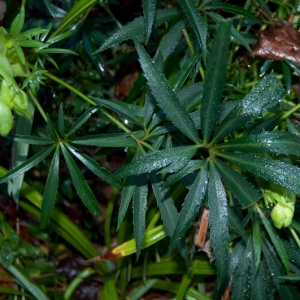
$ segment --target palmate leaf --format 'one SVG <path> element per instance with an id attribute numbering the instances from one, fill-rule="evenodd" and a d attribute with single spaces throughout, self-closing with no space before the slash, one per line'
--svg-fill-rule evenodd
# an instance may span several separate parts
<path id="1" fill-rule="evenodd" d="M 132 147 L 136 148 L 137 144 L 134 139 L 130 137 L 130 133 L 114 133 L 110 134 L 104 134 L 94 135 L 76 138 L 70 139 L 69 142 L 73 144 L 84 145 L 94 146 L 109 147 Z"/>
<path id="2" fill-rule="evenodd" d="M 217 289 L 219 289 L 222 283 L 225 279 L 227 275 L 228 263 L 228 245 L 229 241 L 228 222 L 227 202 L 225 190 L 218 173 L 215 167 L 213 162 L 210 162 L 209 169 L 208 197 L 208 204 L 210 211 L 209 215 L 210 235 L 212 243 L 212 246 L 216 260 L 217 274 Z"/>
<path id="3" fill-rule="evenodd" d="M 143 127 L 143 123 L 138 119 L 128 110 L 125 107 L 118 104 L 119 101 L 112 101 L 114 100 L 109 101 L 93 97 L 90 98 L 94 100 L 94 101 L 116 112 L 120 115 L 126 118 L 135 124 L 141 127 Z"/>
<path id="4" fill-rule="evenodd" d="M 218 29 L 214 39 L 212 51 L 210 53 L 208 60 L 203 88 L 203 93 L 201 107 L 201 125 L 204 142 L 208 142 L 210 138 L 218 116 L 220 107 L 221 98 L 225 81 L 227 69 L 227 63 L 229 50 L 231 21 L 227 20 L 219 23 Z"/>
<path id="5" fill-rule="evenodd" d="M 58 145 L 57 144 L 56 149 L 49 170 L 47 179 L 43 196 L 43 199 L 41 209 L 40 227 L 43 229 L 45 228 L 50 217 L 54 206 L 58 189 L 59 173 L 59 161 L 60 149 Z"/>
<path id="6" fill-rule="evenodd" d="M 131 39 L 144 32 L 145 28 L 144 23 L 144 17 L 139 17 L 134 20 L 128 24 L 124 26 L 114 34 L 108 39 L 106 41 L 94 54 L 96 54 L 105 50 L 116 44 L 128 39 Z M 182 11 L 176 8 L 167 9 L 159 10 L 156 15 L 155 20 L 154 26 L 157 27 L 169 21 L 182 15 Z"/>
<path id="7" fill-rule="evenodd" d="M 267 239 L 263 239 L 262 248 L 265 260 L 266 260 L 267 266 L 272 279 L 274 284 L 279 292 L 281 299 L 284 299 L 295 300 L 299 299 L 299 293 L 296 288 L 295 286 L 287 285 L 284 281 L 280 280 L 280 276 L 286 275 L 286 272 L 278 258 L 274 250 L 273 245 L 270 244 Z"/>
<path id="8" fill-rule="evenodd" d="M 148 173 L 152 171 L 157 170 L 174 163 L 176 164 L 179 160 L 186 159 L 190 159 L 194 155 L 197 150 L 197 146 L 183 146 L 159 151 L 149 154 L 138 160 L 130 163 L 124 166 L 112 175 L 115 179 L 126 177 L 132 175 L 137 175 L 145 173 Z"/>
<path id="9" fill-rule="evenodd" d="M 148 190 L 147 175 L 143 174 L 137 177 L 136 186 L 133 198 L 133 214 L 134 234 L 136 242 L 136 248 L 137 250 L 136 255 L 138 260 L 141 253 L 144 237 L 146 229 L 146 218 L 147 202 Z"/>
<path id="10" fill-rule="evenodd" d="M 1 178 L 0 179 L 0 184 L 8 181 L 25 172 L 33 167 L 46 158 L 54 150 L 56 146 L 54 145 L 53 145 L 39 152 L 26 161 L 7 173 Z"/>
<path id="11" fill-rule="evenodd" d="M 182 208 L 179 214 L 176 226 L 170 242 L 168 253 L 172 253 L 178 243 L 179 239 L 183 238 L 187 230 L 188 230 L 199 211 L 200 206 L 205 195 L 208 182 L 207 165 L 206 163 L 198 174 L 187 195 L 182 206 Z"/>
<path id="12" fill-rule="evenodd" d="M 267 232 L 284 266 L 287 273 L 289 270 L 289 259 L 286 251 L 281 240 L 277 234 L 274 228 L 271 224 L 269 220 L 268 220 L 260 209 L 261 208 L 257 207 L 257 211 Z"/>
<path id="13" fill-rule="evenodd" d="M 144 13 L 145 28 L 147 41 L 149 40 L 154 22 L 156 11 L 156 0 L 142 0 L 143 11 Z"/>
<path id="14" fill-rule="evenodd" d="M 186 14 L 198 39 L 201 49 L 205 56 L 206 53 L 206 38 L 207 30 L 202 17 L 197 9 L 195 1 L 191 0 L 178 0 L 178 1 L 182 7 Z"/>
<path id="15" fill-rule="evenodd" d="M 179 100 L 175 93 L 169 85 L 164 75 L 158 70 L 149 56 L 146 52 L 144 48 L 135 40 L 135 44 L 139 57 L 140 62 L 146 78 L 147 78 L 150 87 L 158 103 L 163 110 L 171 120 L 177 128 L 183 132 L 189 138 L 196 143 L 200 141 L 197 131 L 193 122 L 191 118 L 185 109 L 183 105 Z"/>
<path id="16" fill-rule="evenodd" d="M 100 167 L 98 163 L 90 157 L 74 147 L 70 145 L 66 144 L 65 145 L 70 152 L 82 163 L 91 171 L 97 176 L 108 183 L 120 189 L 124 186 L 123 185 L 121 181 L 113 179 L 110 175 L 112 174 L 104 168 Z"/>
<path id="17" fill-rule="evenodd" d="M 223 144 L 217 146 L 218 149 L 229 151 L 251 152 L 254 153 L 269 153 L 291 155 L 300 155 L 300 138 L 297 137 L 285 131 L 274 131 L 272 132 L 266 132 L 255 135 L 251 135 L 235 139 Z"/>
<path id="18" fill-rule="evenodd" d="M 216 167 L 222 178 L 231 192 L 236 197 L 243 208 L 245 208 L 251 205 L 260 199 L 262 196 L 254 187 L 237 172 L 230 167 L 226 164 L 220 160 L 216 159 L 214 161 Z"/>
<path id="19" fill-rule="evenodd" d="M 96 199 L 94 195 L 83 176 L 81 172 L 63 144 L 60 144 L 61 149 L 69 170 L 72 180 L 74 186 L 78 195 L 81 199 L 90 212 L 94 217 L 98 217 L 101 213 L 101 212 Z"/>
<path id="20" fill-rule="evenodd" d="M 275 183 L 280 186 L 284 187 L 293 191 L 298 194 L 300 194 L 300 185 L 299 168 L 295 166 L 284 163 L 276 160 L 268 159 L 256 155 L 233 153 L 221 153 L 221 152 L 217 154 L 234 164 L 244 169 L 257 176 L 265 179 Z"/>
<path id="21" fill-rule="evenodd" d="M 212 143 L 216 143 L 231 133 L 238 130 L 243 127 L 254 117 L 258 117 L 272 107 L 275 106 L 285 93 L 280 83 L 276 78 L 274 74 L 270 74 L 262 79 L 257 85 L 253 87 L 251 91 L 226 117 L 217 130 L 211 142 Z"/>

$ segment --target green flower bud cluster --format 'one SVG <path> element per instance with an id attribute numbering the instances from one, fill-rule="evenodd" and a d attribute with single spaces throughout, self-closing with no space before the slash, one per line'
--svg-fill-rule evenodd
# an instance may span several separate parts
<path id="1" fill-rule="evenodd" d="M 23 90 L 19 88 L 14 78 L 16 76 L 24 76 L 26 77 L 30 75 L 26 60 L 24 65 L 20 60 L 16 52 L 14 37 L 6 32 L 4 28 L 0 28 L 0 136 L 6 137 L 11 130 L 13 125 L 13 119 L 12 110 L 14 110 L 16 114 L 30 118 L 32 117 L 27 96 Z"/>
<path id="2" fill-rule="evenodd" d="M 272 183 L 269 184 L 269 189 L 263 189 L 263 196 L 265 203 L 267 207 L 272 206 L 271 216 L 274 226 L 279 229 L 283 227 L 289 227 L 292 222 L 294 214 L 296 198 L 296 194 L 293 192 L 282 187 L 280 187 Z"/>

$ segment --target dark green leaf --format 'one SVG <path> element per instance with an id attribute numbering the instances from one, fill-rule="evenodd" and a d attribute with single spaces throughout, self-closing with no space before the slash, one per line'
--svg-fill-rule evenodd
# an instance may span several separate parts
<path id="1" fill-rule="evenodd" d="M 289 95 L 291 89 L 292 75 L 291 69 L 284 60 L 283 62 L 282 60 L 282 68 L 284 81 L 286 90 Z"/>
<path id="2" fill-rule="evenodd" d="M 245 240 L 247 239 L 247 235 L 246 231 L 245 231 L 241 221 L 237 214 L 236 214 L 234 209 L 229 205 L 227 206 L 228 214 L 229 224 L 234 230 L 237 233 Z"/>
<path id="3" fill-rule="evenodd" d="M 201 107 L 201 127 L 204 141 L 208 142 L 210 138 L 218 116 L 223 89 L 226 77 L 230 38 L 229 39 L 231 24 L 230 19 L 219 23 L 218 29 L 214 39 L 212 51 L 210 53 L 208 60 L 203 88 L 203 93 Z"/>
<path id="4" fill-rule="evenodd" d="M 56 146 L 54 145 L 53 145 L 39 152 L 14 169 L 5 174 L 1 179 L 0 177 L 0 183 L 6 182 L 25 172 L 33 167 L 43 160 L 54 150 Z"/>
<path id="5" fill-rule="evenodd" d="M 182 206 L 182 208 L 179 214 L 176 226 L 170 242 L 168 253 L 172 253 L 177 245 L 179 240 L 184 237 L 185 234 L 191 225 L 196 215 L 198 214 L 200 206 L 205 195 L 208 181 L 207 170 L 207 165 L 206 163 L 198 174 L 187 195 Z"/>
<path id="6" fill-rule="evenodd" d="M 181 90 L 177 95 L 179 99 L 184 105 L 187 111 L 189 112 L 196 108 L 196 107 L 200 105 L 203 91 L 203 86 L 202 82 L 197 82 L 188 87 Z"/>
<path id="7" fill-rule="evenodd" d="M 285 131 L 274 131 L 272 132 L 266 132 L 255 135 L 251 135 L 235 139 L 223 144 L 219 145 L 218 148 L 227 151 L 253 152 L 254 153 L 271 153 L 278 154 L 295 155 L 299 155 L 300 151 L 300 138 L 297 137 Z"/>
<path id="8" fill-rule="evenodd" d="M 253 215 L 253 237 L 252 235 L 253 241 L 254 259 L 254 270 L 256 274 L 260 266 L 261 260 L 261 235 L 260 226 L 257 215 L 255 212 Z"/>
<path id="9" fill-rule="evenodd" d="M 270 19 L 271 20 L 273 20 L 272 14 L 265 1 L 263 0 L 257 0 L 257 1 L 262 8 L 268 16 Z"/>
<path id="10" fill-rule="evenodd" d="M 268 131 L 275 129 L 274 128 L 279 122 L 283 114 L 284 113 L 279 113 L 265 120 L 263 119 L 259 119 L 262 121 L 257 126 L 252 129 L 251 128 L 250 134 L 257 134 L 261 132 L 265 132 Z"/>
<path id="11" fill-rule="evenodd" d="M 210 235 L 212 243 L 212 246 L 216 260 L 217 274 L 218 274 L 217 281 L 217 288 L 219 289 L 222 283 L 225 279 L 227 275 L 228 263 L 228 245 L 229 241 L 228 222 L 227 202 L 225 190 L 213 162 L 210 162 L 209 169 L 208 197 L 209 215 Z"/>
<path id="12" fill-rule="evenodd" d="M 298 245 L 293 244 L 283 239 L 282 240 L 283 244 L 285 248 L 291 262 L 296 265 L 300 268 L 300 247 L 299 249 Z"/>
<path id="13" fill-rule="evenodd" d="M 149 56 L 144 49 L 139 43 L 135 41 L 135 45 L 140 58 L 140 62 L 151 89 L 157 101 L 163 110 L 168 116 L 172 121 L 176 127 L 180 130 L 188 137 L 195 142 L 200 142 L 197 131 L 193 122 L 183 105 L 179 100 L 176 95 L 172 89 L 169 85 L 164 75 L 160 73 Z"/>
<path id="14" fill-rule="evenodd" d="M 47 179 L 43 196 L 43 199 L 41 209 L 41 214 L 40 225 L 41 229 L 45 228 L 50 217 L 54 206 L 58 189 L 59 175 L 59 162 L 60 150 L 59 146 L 56 146 L 56 150 L 53 157 L 49 170 Z"/>
<path id="15" fill-rule="evenodd" d="M 144 12 L 145 28 L 147 41 L 149 40 L 154 22 L 156 11 L 156 0 L 142 0 L 143 12 Z"/>
<path id="16" fill-rule="evenodd" d="M 276 78 L 274 74 L 270 74 L 262 79 L 257 85 L 253 87 L 251 91 L 227 116 L 219 127 L 213 139 L 212 143 L 217 143 L 226 136 L 231 133 L 241 128 L 247 124 L 253 117 L 257 117 L 271 108 L 277 104 L 284 94 L 284 91 L 280 83 Z"/>
<path id="17" fill-rule="evenodd" d="M 148 190 L 147 175 L 143 174 L 137 177 L 136 187 L 133 198 L 133 214 L 134 234 L 136 242 L 136 247 L 137 251 L 136 254 L 138 259 L 140 255 L 142 248 L 146 227 L 146 218 L 147 202 Z"/>
<path id="18" fill-rule="evenodd" d="M 40 137 L 39 136 L 25 135 L 13 134 L 15 135 L 9 136 L 6 138 L 11 138 L 13 141 L 21 143 L 37 145 L 46 145 L 53 144 L 53 141 L 51 140 Z"/>
<path id="19" fill-rule="evenodd" d="M 291 122 L 289 118 L 285 121 L 287 121 L 288 129 L 289 132 L 294 135 L 298 137 L 300 137 L 300 132 L 292 121 Z"/>
<path id="20" fill-rule="evenodd" d="M 70 136 L 72 134 L 82 126 L 91 116 L 94 113 L 98 110 L 100 106 L 96 106 L 98 107 L 92 107 L 83 113 L 77 120 L 69 130 L 67 134 L 67 136 Z"/>
<path id="21" fill-rule="evenodd" d="M 293 62 L 289 60 L 285 59 L 284 61 L 290 66 L 292 70 L 298 74 L 299 77 L 300 75 L 300 67 L 296 64 Z"/>
<path id="22" fill-rule="evenodd" d="M 173 90 L 176 92 L 178 92 L 191 72 L 199 58 L 200 58 L 201 52 L 196 52 L 184 65 L 180 71 L 176 73 L 176 74 L 172 83 Z"/>
<path id="23" fill-rule="evenodd" d="M 272 245 L 265 239 L 263 239 L 262 248 L 265 259 L 274 284 L 279 292 L 281 299 L 298 300 L 299 298 L 299 293 L 295 287 L 293 286 L 288 285 L 284 282 L 279 279 L 280 276 L 286 275 L 286 271 L 285 271 L 274 250 L 273 245 Z"/>
<path id="24" fill-rule="evenodd" d="M 118 180 L 114 180 L 111 176 L 111 173 L 104 168 L 100 167 L 98 163 L 90 157 L 79 150 L 71 146 L 66 144 L 66 146 L 71 153 L 76 157 L 78 158 L 81 163 L 82 163 L 97 176 L 108 183 L 120 189 L 124 186 L 123 185 L 122 182 Z"/>
<path id="25" fill-rule="evenodd" d="M 242 45 L 252 54 L 254 54 L 253 53 L 249 45 L 249 44 L 243 37 L 236 29 L 234 26 L 231 26 L 231 36 L 236 39 L 237 42 Z M 220 15 L 212 12 L 207 14 L 217 23 L 218 24 L 222 21 L 225 19 Z"/>
<path id="26" fill-rule="evenodd" d="M 210 9 L 221 9 L 224 11 L 240 15 L 244 16 L 257 23 L 260 23 L 260 20 L 247 10 L 241 7 L 240 7 L 225 3 L 212 3 L 205 8 Z"/>
<path id="27" fill-rule="evenodd" d="M 204 166 L 205 160 L 190 160 L 186 165 L 186 166 L 174 174 L 170 175 L 165 182 L 164 186 L 166 187 L 166 188 L 175 183 L 182 178 L 187 175 Z"/>
<path id="28" fill-rule="evenodd" d="M 64 118 L 63 105 L 61 104 L 59 108 L 58 119 L 58 128 L 59 132 L 63 138 L 66 135 L 64 123 Z"/>
<path id="29" fill-rule="evenodd" d="M 49 116 L 47 114 L 47 125 L 46 123 L 47 129 L 50 135 L 53 140 L 53 141 L 57 141 L 59 140 L 59 136 Z"/>
<path id="30" fill-rule="evenodd" d="M 186 27 L 186 23 L 185 19 L 178 22 L 172 27 L 170 29 L 161 43 L 159 47 L 159 49 L 162 55 L 164 62 L 174 50 L 183 36 L 182 30 Z"/>
<path id="31" fill-rule="evenodd" d="M 43 0 L 44 3 L 48 10 L 52 16 L 53 17 L 54 17 L 54 13 L 53 8 L 51 1 L 52 0 Z"/>
<path id="32" fill-rule="evenodd" d="M 160 169 L 173 163 L 176 163 L 176 161 L 183 159 L 191 158 L 197 150 L 197 147 L 193 146 L 180 146 L 182 147 L 173 148 L 155 152 L 147 155 L 140 159 L 131 163 L 126 165 L 113 174 L 113 178 L 121 178 L 126 177 L 132 175 L 137 175 L 150 172 L 155 170 Z"/>
<path id="33" fill-rule="evenodd" d="M 258 206 L 257 209 L 263 224 L 265 228 L 268 233 L 273 244 L 287 272 L 289 271 L 289 259 L 286 251 L 283 245 L 281 240 L 274 229 L 274 228 L 270 222 L 265 216 Z"/>
<path id="34" fill-rule="evenodd" d="M 132 137 L 131 138 L 129 133 L 114 133 L 110 134 L 105 134 L 93 135 L 82 137 L 72 139 L 68 140 L 73 144 L 86 145 L 92 146 L 111 147 L 132 147 L 136 148 L 137 144 L 133 138 Z"/>
<path id="35" fill-rule="evenodd" d="M 232 279 L 231 298 L 232 300 L 249 299 L 250 279 L 250 269 L 252 254 L 251 239 L 249 236 L 247 243 L 247 245 L 243 252 L 243 256 L 240 256 L 239 262 L 235 271 L 234 274 L 233 281 Z"/>
<path id="36" fill-rule="evenodd" d="M 278 161 L 261 157 L 254 155 L 247 154 L 229 153 L 218 153 L 218 155 L 223 157 L 232 163 L 250 172 L 257 176 L 273 182 L 281 186 L 300 194 L 300 187 L 299 168 L 295 166 L 291 165 Z"/>
<path id="37" fill-rule="evenodd" d="M 156 105 L 156 101 L 152 93 L 150 88 L 147 89 L 147 90 L 145 102 L 144 117 L 144 123 L 146 127 L 152 118 Z"/>
<path id="38" fill-rule="evenodd" d="M 132 113 L 123 106 L 122 106 L 117 103 L 120 101 L 109 101 L 93 97 L 90 98 L 94 100 L 94 101 L 118 113 L 119 114 L 132 122 L 137 125 L 143 127 L 143 123 L 136 118 Z"/>
<path id="39" fill-rule="evenodd" d="M 130 23 L 124 26 L 118 31 L 108 39 L 106 41 L 100 48 L 99 50 L 94 53 L 95 54 L 103 51 L 109 48 L 115 44 L 120 43 L 125 40 L 130 39 L 144 32 L 145 29 L 144 24 L 144 17 L 139 17 Z M 155 20 L 154 26 L 157 27 L 165 23 L 170 21 L 175 18 L 180 16 L 183 12 L 181 10 L 174 8 L 170 8 L 172 9 L 167 9 L 159 10 L 156 15 Z"/>
<path id="40" fill-rule="evenodd" d="M 63 144 L 60 144 L 62 152 L 68 167 L 72 180 L 74 186 L 78 195 L 81 199 L 83 203 L 88 209 L 94 217 L 101 215 L 101 212 L 96 199 L 94 195 L 83 176 L 83 175 L 70 155 Z"/>
<path id="41" fill-rule="evenodd" d="M 221 161 L 222 160 L 215 159 L 215 164 L 221 176 L 225 182 L 227 186 L 232 193 L 238 200 L 242 207 L 245 208 L 251 205 L 260 199 L 262 196 L 254 187 L 237 172 L 230 167 L 226 164 Z"/>
<path id="42" fill-rule="evenodd" d="M 291 274 L 293 275 L 281 276 L 279 277 L 280 279 L 294 281 L 300 281 L 300 274 Z"/>
<path id="43" fill-rule="evenodd" d="M 202 50 L 205 56 L 206 50 L 206 38 L 207 30 L 202 17 L 200 13 L 197 9 L 196 4 L 194 0 L 178 0 L 178 1 L 182 7 L 186 14 L 198 39 L 198 41 Z"/>

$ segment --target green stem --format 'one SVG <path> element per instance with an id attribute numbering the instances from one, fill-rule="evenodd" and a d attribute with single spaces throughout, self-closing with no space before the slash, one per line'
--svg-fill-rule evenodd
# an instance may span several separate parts
<path id="1" fill-rule="evenodd" d="M 290 226 L 288 227 L 296 242 L 299 248 L 300 248 L 300 240 L 297 234 L 294 229 Z"/>
<path id="2" fill-rule="evenodd" d="M 27 90 L 35 105 L 44 119 L 45 121 L 46 122 L 47 122 L 47 118 L 46 114 L 38 101 L 31 90 L 32 89 L 29 89 Z"/>
<path id="3" fill-rule="evenodd" d="M 186 41 L 189 49 L 192 55 L 194 54 L 194 49 L 191 41 L 186 29 L 183 29 L 182 31 Z"/>
<path id="4" fill-rule="evenodd" d="M 77 95 L 84 100 L 93 105 L 97 105 L 97 103 L 81 92 L 79 91 L 75 88 L 59 78 L 48 72 L 45 72 L 45 75 L 49 78 L 56 82 L 65 87 Z M 104 109 L 102 108 L 99 110 L 109 119 L 122 129 L 124 132 L 129 133 L 131 132 L 127 127 L 118 120 L 116 119 Z"/>
<path id="5" fill-rule="evenodd" d="M 299 108 L 300 110 L 300 102 L 299 104 L 295 106 L 291 109 L 285 113 L 281 116 L 280 121 L 281 121 L 287 118 L 297 111 Z"/>

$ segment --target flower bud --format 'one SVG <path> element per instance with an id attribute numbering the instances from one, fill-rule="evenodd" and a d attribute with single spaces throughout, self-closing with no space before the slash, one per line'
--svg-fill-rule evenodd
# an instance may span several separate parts
<path id="1" fill-rule="evenodd" d="M 32 117 L 27 96 L 25 92 L 23 90 L 19 89 L 19 91 L 15 96 L 13 99 L 14 109 L 17 114 L 21 116 L 27 116 L 25 117 L 30 118 Z"/>
<path id="2" fill-rule="evenodd" d="M 7 105 L 4 102 L 0 101 L 0 136 L 2 136 L 4 137 L 8 135 L 12 128 L 13 122 L 13 117 L 11 111 Z"/>
<path id="3" fill-rule="evenodd" d="M 276 228 L 280 229 L 283 227 L 287 227 L 292 223 L 294 212 L 290 207 L 284 207 L 279 204 L 276 204 L 273 208 L 271 213 L 271 217 Z"/>
<path id="4" fill-rule="evenodd" d="M 11 109 L 13 108 L 13 104 L 12 100 L 13 96 L 11 92 L 11 88 L 8 85 L 6 81 L 6 80 L 3 79 L 0 86 L 0 101 L 1 101 L 7 105 L 9 109 Z"/>

